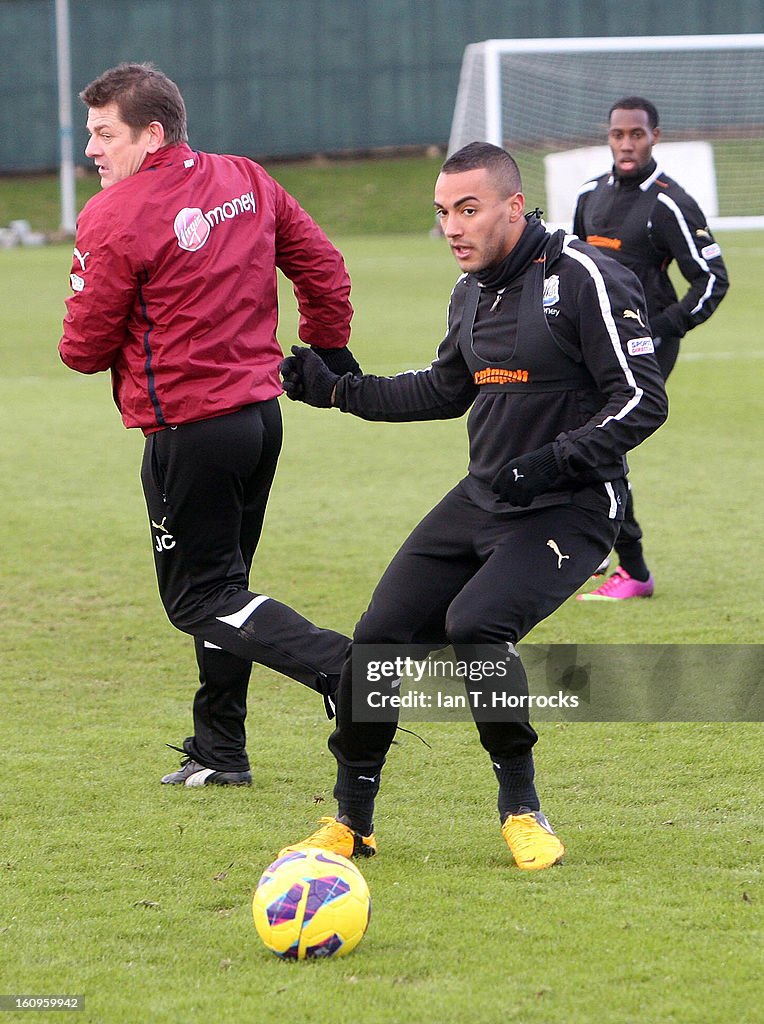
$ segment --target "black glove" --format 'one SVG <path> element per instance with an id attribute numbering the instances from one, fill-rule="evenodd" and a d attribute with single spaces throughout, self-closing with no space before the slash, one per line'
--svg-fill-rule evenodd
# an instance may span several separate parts
<path id="1" fill-rule="evenodd" d="M 348 347 L 338 348 L 324 348 L 312 345 L 311 350 L 321 357 L 328 368 L 334 373 L 343 375 L 349 372 L 355 376 L 363 376 L 363 371 Z"/>
<path id="2" fill-rule="evenodd" d="M 549 443 L 529 453 L 510 460 L 497 474 L 491 487 L 501 500 L 520 507 L 528 507 L 535 497 L 549 490 L 559 476 L 561 471 L 554 450 L 553 443 Z"/>
<path id="3" fill-rule="evenodd" d="M 652 335 L 655 340 L 662 340 L 666 338 L 679 336 L 679 331 L 674 327 L 669 318 L 662 313 L 650 318 L 650 323 Z"/>
<path id="4" fill-rule="evenodd" d="M 320 357 L 310 349 L 295 345 L 291 349 L 293 355 L 284 359 L 280 364 L 279 369 L 283 379 L 284 390 L 290 400 L 300 400 L 314 407 L 323 408 L 331 408 L 334 389 L 339 376 L 331 372 Z"/>

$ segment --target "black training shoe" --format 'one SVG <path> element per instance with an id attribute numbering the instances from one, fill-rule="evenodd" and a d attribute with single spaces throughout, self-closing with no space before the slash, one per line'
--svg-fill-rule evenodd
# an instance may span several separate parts
<path id="1" fill-rule="evenodd" d="M 249 786 L 252 782 L 252 776 L 250 771 L 237 772 L 221 771 L 205 767 L 187 756 L 181 763 L 180 769 L 165 776 L 161 780 L 162 784 L 184 785 L 190 787 L 212 785 Z"/>

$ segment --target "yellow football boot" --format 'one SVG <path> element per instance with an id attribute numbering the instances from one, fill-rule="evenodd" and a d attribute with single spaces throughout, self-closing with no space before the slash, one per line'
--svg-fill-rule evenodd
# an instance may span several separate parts
<path id="1" fill-rule="evenodd" d="M 507 817 L 502 827 L 502 834 L 510 849 L 518 868 L 525 870 L 538 870 L 550 867 L 560 862 L 565 852 L 565 848 L 553 830 L 543 813 L 521 807 L 518 813 Z"/>
<path id="2" fill-rule="evenodd" d="M 341 821 L 333 817 L 324 817 L 320 819 L 320 828 L 306 839 L 298 843 L 287 846 L 279 852 L 279 857 L 291 851 L 302 850 L 308 848 L 320 848 L 349 858 L 374 856 L 377 852 L 377 846 L 373 832 L 367 836 L 363 836 Z"/>

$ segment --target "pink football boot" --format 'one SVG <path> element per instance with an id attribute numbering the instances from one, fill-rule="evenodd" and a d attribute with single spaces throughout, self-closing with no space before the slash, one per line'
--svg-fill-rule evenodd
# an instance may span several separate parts
<path id="1" fill-rule="evenodd" d="M 654 592 L 654 580 L 651 573 L 646 581 L 642 582 L 631 577 L 625 570 L 618 566 L 614 571 L 601 585 L 591 592 L 578 594 L 576 599 L 580 601 L 611 601 L 624 600 L 632 598 L 644 598 L 651 597 Z"/>

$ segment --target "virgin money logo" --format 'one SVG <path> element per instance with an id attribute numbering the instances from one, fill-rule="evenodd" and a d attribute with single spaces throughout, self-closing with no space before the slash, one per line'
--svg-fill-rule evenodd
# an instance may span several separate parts
<path id="1" fill-rule="evenodd" d="M 195 252 L 203 246 L 209 237 L 211 227 L 200 208 L 184 208 L 177 215 L 174 221 L 174 229 L 180 248 L 190 252 Z"/>
<path id="2" fill-rule="evenodd" d="M 193 253 L 200 249 L 206 242 L 212 229 L 243 214 L 250 213 L 255 214 L 257 209 L 254 192 L 250 191 L 215 206 L 206 212 L 198 208 L 184 208 L 177 215 L 174 221 L 174 229 L 180 248 Z"/>

